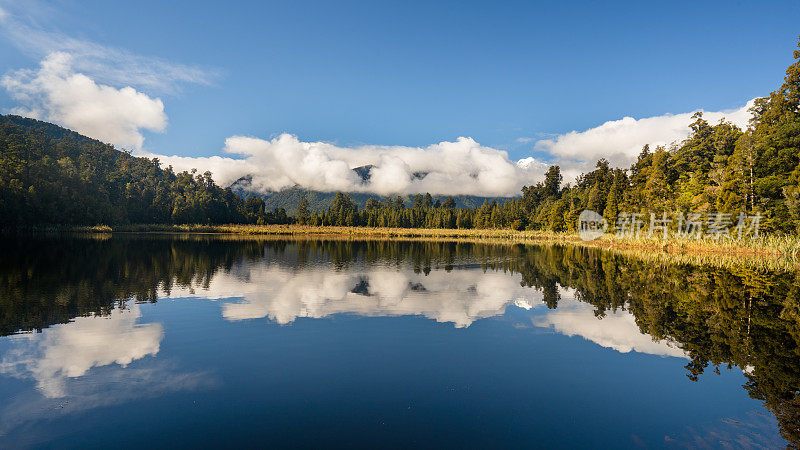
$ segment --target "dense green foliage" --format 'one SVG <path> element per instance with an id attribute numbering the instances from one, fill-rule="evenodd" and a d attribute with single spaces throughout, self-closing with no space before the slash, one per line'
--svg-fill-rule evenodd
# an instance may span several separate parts
<path id="1" fill-rule="evenodd" d="M 580 210 L 590 209 L 602 214 L 613 224 L 619 212 L 661 213 L 678 211 L 706 214 L 716 212 L 735 214 L 743 211 L 749 214 L 760 213 L 764 218 L 761 223 L 762 230 L 769 232 L 796 232 L 800 226 L 800 49 L 794 52 L 795 63 L 787 69 L 783 85 L 769 96 L 756 100 L 750 126 L 744 131 L 729 123 L 708 124 L 699 113 L 695 114 L 689 138 L 668 148 L 659 147 L 653 150 L 645 146 L 637 160 L 628 170 L 612 169 L 605 160 L 599 160 L 594 171 L 580 177 L 575 184 L 553 191 L 552 185 L 557 176 L 549 173 L 547 182 L 523 190 L 523 203 L 530 227 L 557 230 L 574 227 Z"/>
<path id="2" fill-rule="evenodd" d="M 134 157 L 111 146 L 48 123 L 9 115 L 0 117 L 0 227 L 27 227 L 33 225 L 63 224 L 82 225 L 129 223 L 226 223 L 246 220 L 243 200 L 229 189 L 222 189 L 214 183 L 209 172 L 202 174 L 185 172 L 174 173 L 171 168 L 161 169 L 158 160 Z"/>

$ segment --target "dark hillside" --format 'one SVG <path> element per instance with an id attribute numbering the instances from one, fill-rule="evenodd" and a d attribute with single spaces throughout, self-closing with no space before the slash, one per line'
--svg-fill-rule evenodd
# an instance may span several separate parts
<path id="1" fill-rule="evenodd" d="M 222 223 L 242 220 L 243 201 L 237 195 L 214 184 L 210 174 L 174 173 L 171 168 L 161 169 L 157 160 L 135 157 L 112 146 L 49 123 L 11 115 L 0 116 L 0 228 L 22 228 L 43 225 L 82 225 L 132 223 Z"/>

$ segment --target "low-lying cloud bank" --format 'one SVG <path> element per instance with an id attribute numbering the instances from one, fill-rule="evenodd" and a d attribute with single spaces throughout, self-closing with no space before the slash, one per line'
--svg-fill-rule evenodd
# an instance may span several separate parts
<path id="1" fill-rule="evenodd" d="M 574 131 L 536 142 L 532 148 L 551 157 L 538 159 L 530 156 L 513 162 L 505 151 L 481 145 L 471 138 L 461 137 L 453 142 L 443 142 L 425 147 L 378 146 L 342 147 L 323 142 L 305 142 L 290 134 L 283 134 L 271 140 L 234 135 L 226 140 L 224 151 L 240 158 L 214 156 L 203 158 L 194 158 L 148 154 L 179 170 L 199 169 L 211 171 L 218 182 L 227 185 L 246 175 L 252 177 L 246 188 L 254 192 L 268 192 L 296 186 L 323 191 L 367 192 L 381 195 L 425 193 L 448 195 L 519 196 L 521 187 L 541 181 L 548 166 L 555 163 L 561 167 L 565 182 L 572 182 L 579 174 L 592 170 L 597 159 L 605 158 L 615 166 L 626 167 L 634 162 L 644 145 L 657 146 L 680 142 L 689 136 L 693 112 L 634 119 L 629 117 L 609 122 L 582 132 Z M 732 111 L 704 111 L 704 118 L 713 124 L 725 119 L 744 129 L 751 117 L 752 100 L 745 105 Z M 370 177 L 365 181 L 351 169 L 371 165 Z"/>
<path id="2" fill-rule="evenodd" d="M 225 186 L 244 176 L 252 177 L 249 187 L 256 192 L 269 192 L 299 185 L 306 188 L 323 191 L 369 192 L 383 195 L 428 192 L 432 194 L 505 196 L 518 194 L 521 186 L 538 181 L 547 165 L 526 159 L 522 164 L 511 160 L 505 151 L 483 146 L 472 139 L 462 137 L 453 142 L 443 142 L 426 147 L 378 146 L 342 147 L 323 142 L 302 142 L 294 135 L 283 134 L 270 140 L 235 135 L 226 140 L 224 152 L 244 157 L 240 160 L 228 157 L 193 158 L 147 154 L 179 170 L 186 170 L 195 167 L 213 172 L 216 181 Z M 351 169 L 371 165 L 368 178 L 364 179 Z"/>
<path id="3" fill-rule="evenodd" d="M 652 147 L 679 142 L 687 138 L 689 134 L 689 124 L 693 122 L 694 111 L 680 114 L 672 114 L 636 119 L 629 117 L 606 122 L 601 125 L 581 132 L 572 131 L 553 138 L 538 141 L 533 145 L 536 150 L 547 153 L 567 161 L 577 161 L 594 162 L 603 157 L 615 165 L 626 166 L 633 162 L 646 143 Z M 703 111 L 704 119 L 713 124 L 725 120 L 745 129 L 751 116 L 749 109 L 754 105 L 754 100 L 750 100 L 742 107 L 728 111 Z"/>

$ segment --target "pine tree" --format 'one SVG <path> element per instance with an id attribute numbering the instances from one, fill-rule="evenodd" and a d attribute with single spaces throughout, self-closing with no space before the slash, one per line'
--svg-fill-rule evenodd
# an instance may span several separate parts
<path id="1" fill-rule="evenodd" d="M 298 219 L 301 224 L 307 224 L 309 217 L 309 204 L 306 193 L 301 193 L 300 200 L 298 206 Z"/>

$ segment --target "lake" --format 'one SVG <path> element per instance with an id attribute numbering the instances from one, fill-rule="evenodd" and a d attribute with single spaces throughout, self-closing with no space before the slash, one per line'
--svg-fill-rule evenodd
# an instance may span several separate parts
<path id="1" fill-rule="evenodd" d="M 782 447 L 800 440 L 800 276 L 797 272 L 650 262 L 600 250 L 575 247 L 408 241 L 296 240 L 199 235 L 111 235 L 102 236 L 48 236 L 0 240 L 0 447 L 321 447 L 669 447 Z"/>

